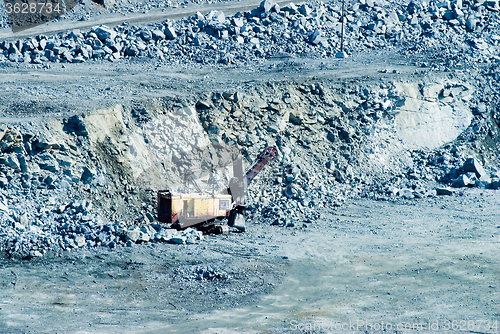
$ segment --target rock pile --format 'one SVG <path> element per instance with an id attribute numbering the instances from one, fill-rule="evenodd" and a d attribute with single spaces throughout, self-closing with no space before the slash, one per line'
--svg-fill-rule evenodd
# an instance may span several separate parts
<path id="1" fill-rule="evenodd" d="M 0 250 L 13 258 L 29 258 L 41 256 L 49 250 L 57 251 L 85 247 L 106 246 L 111 248 L 121 245 L 145 242 L 193 243 L 202 239 L 201 232 L 190 229 L 179 232 L 151 224 L 155 221 L 153 206 L 144 205 L 148 212 L 140 214 L 132 204 L 128 217 L 133 223 L 110 223 L 100 206 L 96 208 L 87 194 L 97 194 L 92 199 L 101 205 L 100 196 L 105 197 L 109 188 L 108 184 L 113 178 L 97 171 L 89 156 L 92 152 L 87 151 L 85 126 L 80 118 L 75 117 L 72 122 L 65 122 L 66 132 L 79 135 L 75 138 L 54 133 L 23 123 L 24 129 L 18 127 L 5 127 L 0 134 Z M 122 192 L 119 186 L 117 191 Z"/>
<path id="2" fill-rule="evenodd" d="M 388 82 L 372 86 L 343 87 L 336 90 L 314 81 L 300 85 L 270 84 L 264 89 L 250 89 L 234 92 L 215 93 L 198 102 L 197 111 L 212 143 L 223 142 L 238 149 L 246 156 L 250 167 L 253 158 L 267 145 L 275 145 L 280 151 L 280 160 L 253 181 L 248 198 L 251 204 L 251 219 L 258 221 L 267 221 L 273 225 L 292 227 L 303 227 L 315 221 L 322 211 L 339 205 L 354 196 L 362 196 L 377 199 L 403 198 L 408 199 L 453 194 L 452 190 L 442 186 L 451 184 L 453 180 L 450 176 L 457 172 L 467 159 L 467 145 L 458 141 L 444 146 L 409 149 L 400 147 L 401 138 L 390 139 L 391 134 L 386 130 L 394 131 L 395 120 L 408 99 L 414 103 L 420 99 L 426 103 L 446 104 L 461 100 L 469 102 L 472 96 L 457 84 L 453 100 L 445 92 L 448 86 L 431 83 L 415 85 L 422 92 L 410 98 L 396 88 L 397 84 Z M 473 136 L 460 139 L 468 141 L 479 139 Z M 376 132 L 382 132 L 381 140 L 376 136 Z"/>
<path id="3" fill-rule="evenodd" d="M 143 27 L 130 25 L 126 23 L 116 27 L 98 26 L 88 31 L 75 30 L 69 33 L 52 36 L 41 35 L 23 40 L 0 43 L 0 62 L 23 62 L 37 64 L 49 62 L 63 62 L 78 63 L 96 59 L 115 61 L 125 58 L 147 57 L 156 58 L 171 64 L 234 64 L 249 63 L 261 58 L 303 55 L 310 57 L 330 57 L 340 49 L 341 11 L 339 2 L 309 2 L 298 5 L 291 3 L 283 8 L 269 0 L 264 0 L 256 9 L 228 17 L 221 11 L 211 11 L 205 15 L 198 13 L 192 17 L 164 22 Z M 360 0 L 347 8 L 345 18 L 345 48 L 348 53 L 377 49 L 384 50 L 394 48 L 405 54 L 423 55 L 427 58 L 447 59 L 444 68 L 480 62 L 499 62 L 500 58 L 496 47 L 500 41 L 499 19 L 496 1 L 468 1 L 424 2 L 412 1 L 407 4 L 384 1 Z"/>
<path id="4" fill-rule="evenodd" d="M 462 174 L 452 182 L 452 186 L 457 188 L 464 187 L 477 187 L 489 189 L 500 189 L 500 175 L 499 171 L 492 167 L 488 166 L 489 171 L 487 172 L 480 162 L 474 158 L 468 158 L 463 165 L 460 170 Z"/>

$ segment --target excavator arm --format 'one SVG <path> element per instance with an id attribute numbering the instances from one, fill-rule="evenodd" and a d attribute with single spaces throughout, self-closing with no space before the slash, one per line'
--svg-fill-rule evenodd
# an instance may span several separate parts
<path id="1" fill-rule="evenodd" d="M 234 176 L 230 181 L 228 192 L 232 197 L 234 207 L 230 212 L 228 219 L 228 225 L 237 227 L 242 230 L 244 230 L 244 217 L 243 212 L 246 210 L 245 201 L 248 186 L 259 172 L 263 169 L 266 164 L 277 159 L 278 153 L 277 149 L 275 147 L 269 146 L 257 157 L 257 161 L 245 174 L 243 171 L 243 165 L 241 155 L 233 162 L 233 172 Z"/>
<path id="2" fill-rule="evenodd" d="M 244 199 L 246 196 L 247 188 L 255 177 L 270 161 L 274 161 L 277 159 L 278 153 L 277 149 L 273 146 L 269 146 L 258 156 L 254 165 L 245 173 L 244 171 L 243 162 L 240 154 L 233 163 L 233 173 L 234 177 L 230 180 L 230 184 L 227 192 L 232 195 L 233 201 L 237 205 L 244 205 Z"/>
<path id="3" fill-rule="evenodd" d="M 247 187 L 259 172 L 263 169 L 265 165 L 271 161 L 275 161 L 277 159 L 278 153 L 277 149 L 273 146 L 269 146 L 258 156 L 257 161 L 253 167 L 247 171 L 246 175 Z"/>

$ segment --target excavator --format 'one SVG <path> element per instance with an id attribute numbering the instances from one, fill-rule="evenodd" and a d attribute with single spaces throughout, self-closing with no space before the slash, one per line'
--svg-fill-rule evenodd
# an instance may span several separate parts
<path id="1" fill-rule="evenodd" d="M 268 146 L 260 153 L 252 167 L 248 171 L 244 171 L 243 159 L 240 154 L 233 162 L 233 176 L 230 180 L 229 187 L 219 194 L 214 190 L 210 193 L 204 193 L 196 183 L 192 175 L 185 175 L 196 188 L 197 193 L 186 193 L 172 192 L 169 190 L 162 190 L 157 192 L 157 201 L 158 221 L 166 224 L 170 224 L 172 228 L 180 229 L 184 229 L 188 227 L 195 227 L 206 233 L 213 233 L 217 234 L 226 233 L 230 230 L 227 226 L 219 225 L 214 223 L 216 219 L 227 218 L 227 225 L 241 231 L 245 231 L 245 211 L 247 208 L 245 201 L 248 187 L 257 174 L 270 162 L 275 162 L 278 156 L 278 152 L 276 148 L 272 146 Z"/>

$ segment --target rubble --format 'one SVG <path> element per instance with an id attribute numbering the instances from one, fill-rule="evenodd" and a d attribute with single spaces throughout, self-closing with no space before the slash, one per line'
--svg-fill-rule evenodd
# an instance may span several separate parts
<path id="1" fill-rule="evenodd" d="M 151 57 L 172 64 L 188 63 L 219 64 L 251 63 L 260 58 L 267 58 L 285 53 L 292 54 L 304 54 L 315 57 L 346 57 L 350 54 L 376 49 L 399 48 L 402 53 L 410 54 L 422 48 L 433 50 L 436 58 L 442 58 L 448 54 L 455 54 L 453 63 L 476 63 L 479 48 L 481 61 L 494 61 L 498 55 L 488 51 L 497 43 L 492 39 L 481 40 L 475 33 L 493 19 L 498 9 L 498 1 L 485 1 L 482 5 L 469 2 L 443 6 L 411 1 L 408 5 L 386 2 L 372 6 L 364 1 L 355 2 L 346 7 L 346 16 L 344 50 L 340 53 L 340 25 L 341 15 L 339 2 L 290 4 L 281 8 L 272 1 L 264 0 L 253 10 L 228 17 L 221 11 L 211 11 L 205 15 L 200 13 L 188 18 L 167 21 L 142 27 L 125 23 L 117 27 L 97 26 L 87 31 L 74 31 L 54 36 L 36 36 L 14 42 L 0 42 L 0 62 L 26 62 L 36 64 L 51 62 L 69 62 L 78 63 L 103 59 L 111 61 L 134 58 Z M 446 54 L 438 55 L 442 50 L 446 49 Z"/>

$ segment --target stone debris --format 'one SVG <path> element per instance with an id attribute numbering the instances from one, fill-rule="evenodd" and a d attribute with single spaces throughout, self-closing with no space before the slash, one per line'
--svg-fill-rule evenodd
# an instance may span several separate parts
<path id="1" fill-rule="evenodd" d="M 481 163 L 475 158 L 468 158 L 460 169 L 462 173 L 459 177 L 452 181 L 452 186 L 456 188 L 465 187 L 476 187 L 484 188 L 497 189 L 497 184 L 493 181 L 498 178 L 498 172 L 495 170 L 490 168 L 490 172 L 487 172 Z"/>
<path id="2" fill-rule="evenodd" d="M 267 58 L 284 54 L 306 54 L 311 57 L 335 57 L 344 58 L 351 54 L 373 49 L 399 48 L 403 54 L 412 54 L 421 50 L 431 50 L 442 52 L 456 63 L 495 62 L 499 55 L 493 51 L 498 42 L 493 36 L 500 35 L 499 26 L 490 22 L 495 21 L 499 8 L 499 1 L 451 3 L 444 2 L 434 3 L 412 1 L 407 5 L 391 2 L 355 1 L 347 5 L 346 12 L 344 52 L 340 52 L 341 15 L 340 2 L 312 2 L 297 4 L 291 3 L 282 7 L 269 0 L 264 0 L 254 9 L 228 17 L 221 11 L 212 10 L 205 15 L 198 12 L 192 17 L 142 26 L 135 26 L 125 23 L 117 27 L 97 26 L 85 31 L 76 30 L 54 36 L 41 35 L 12 42 L 0 42 L 0 62 L 24 62 L 39 64 L 50 62 L 75 63 L 99 60 L 117 61 L 124 58 L 148 57 L 174 64 L 200 63 L 207 64 L 218 64 L 250 63 L 259 58 Z M 476 34 L 481 35 L 485 27 L 493 33 L 492 37 L 480 39 Z"/>
<path id="3" fill-rule="evenodd" d="M 224 270 L 220 268 L 214 268 L 214 265 L 210 266 L 205 266 L 198 265 L 194 266 L 185 266 L 175 269 L 175 275 L 182 278 L 183 280 L 192 281 L 190 280 L 199 281 L 210 281 L 214 280 L 221 281 L 225 281 L 233 278 L 232 274 L 229 274 Z"/>

